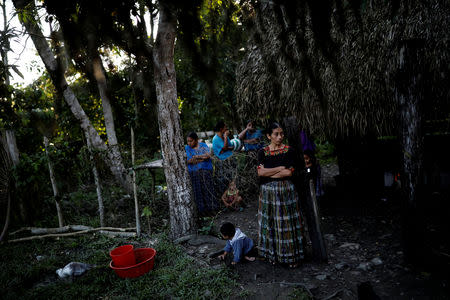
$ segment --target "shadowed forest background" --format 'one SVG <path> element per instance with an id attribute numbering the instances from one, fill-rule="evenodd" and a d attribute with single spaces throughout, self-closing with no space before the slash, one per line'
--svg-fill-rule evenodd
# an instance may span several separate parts
<path id="1" fill-rule="evenodd" d="M 298 151 L 298 170 L 304 169 L 300 130 L 306 131 L 318 145 L 317 156 L 321 165 L 338 170 L 318 202 L 327 229 L 335 218 L 356 216 L 362 220 L 381 216 L 389 219 L 401 242 L 402 263 L 431 282 L 431 289 L 424 288 L 421 295 L 427 297 L 438 281 L 435 297 L 448 292 L 450 257 L 449 221 L 450 181 L 449 135 L 450 129 L 449 49 L 450 3 L 442 0 L 418 1 L 233 1 L 229 0 L 159 1 L 98 1 L 12 0 L 14 11 L 6 12 L 6 1 L 1 1 L 0 78 L 0 199 L 1 251 L 7 271 L 0 281 L 7 287 L 7 297 L 47 298 L 63 286 L 68 299 L 90 280 L 76 284 L 38 285 L 39 277 L 50 277 L 68 258 L 57 257 L 62 253 L 102 265 L 108 249 L 130 240 L 140 245 L 159 245 L 160 267 L 150 288 L 142 278 L 128 286 L 120 282 L 106 297 L 127 297 L 121 291 L 138 298 L 155 297 L 168 298 L 245 298 L 250 295 L 233 293 L 231 288 L 243 275 L 211 268 L 200 275 L 172 241 L 193 234 L 217 235 L 217 217 L 198 218 L 186 165 L 184 146 L 188 132 L 209 133 L 222 118 L 236 135 L 253 119 L 261 128 L 274 120 L 281 121 L 286 131 L 286 142 Z M 39 78 L 29 85 L 11 84 L 11 77 L 23 77 L 23 69 L 8 60 L 11 39 L 29 38 L 45 66 Z M 110 228 L 127 232 L 112 238 L 100 233 L 60 239 L 48 238 L 26 241 L 11 241 L 29 236 L 30 228 L 60 228 L 76 224 L 96 228 Z M 243 152 L 239 160 L 241 190 L 250 202 L 257 203 L 257 187 L 246 167 Z M 100 297 L 102 286 L 115 284 L 106 267 L 93 273 L 98 279 L 84 293 L 85 297 Z M 326 253 L 320 253 L 321 232 L 313 231 L 314 220 L 310 214 L 308 221 L 312 237 L 311 261 L 327 261 Z M 296 181 L 305 210 L 309 212 L 312 201 L 305 172 L 301 171 Z M 49 261 L 28 263 L 40 253 L 48 253 Z M 10 15 L 19 20 L 23 28 L 11 27 Z"/>

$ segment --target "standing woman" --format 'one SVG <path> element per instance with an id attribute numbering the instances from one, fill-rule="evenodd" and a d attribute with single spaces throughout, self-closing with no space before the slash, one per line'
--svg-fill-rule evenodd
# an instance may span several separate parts
<path id="1" fill-rule="evenodd" d="M 204 142 L 198 142 L 198 135 L 194 132 L 190 132 L 187 138 L 187 144 L 185 148 L 187 156 L 188 170 L 192 183 L 194 194 L 194 198 L 196 202 L 198 211 L 200 216 L 211 214 L 216 210 L 217 210 L 218 204 L 215 200 L 215 195 L 212 177 L 213 168 L 209 148 Z"/>
<path id="2" fill-rule="evenodd" d="M 259 228 L 258 245 L 259 251 L 261 256 L 267 258 L 272 264 L 279 263 L 286 264 L 290 267 L 297 267 L 301 259 L 303 259 L 303 247 L 301 221 L 301 216 L 298 203 L 298 194 L 291 179 L 294 171 L 293 167 L 295 157 L 292 148 L 283 144 L 284 134 L 283 130 L 278 123 L 272 123 L 267 129 L 265 133 L 270 142 L 268 146 L 259 150 L 258 155 L 258 175 L 260 179 L 260 193 L 259 198 L 258 221 Z"/>

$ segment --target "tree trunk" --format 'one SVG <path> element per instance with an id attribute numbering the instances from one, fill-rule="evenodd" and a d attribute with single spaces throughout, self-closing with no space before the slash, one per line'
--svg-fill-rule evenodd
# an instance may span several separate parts
<path id="1" fill-rule="evenodd" d="M 319 261 L 326 262 L 327 260 L 327 252 L 321 230 L 319 208 L 316 201 L 314 183 L 310 184 L 312 180 L 304 171 L 305 167 L 303 155 L 303 149 L 300 136 L 300 125 L 295 117 L 289 117 L 284 119 L 285 130 L 289 141 L 289 145 L 295 150 L 296 156 L 295 168 L 297 174 L 294 179 L 294 183 L 298 192 L 303 215 L 306 219 L 309 234 L 312 244 L 314 258 Z"/>
<path id="2" fill-rule="evenodd" d="M 5 130 L 4 132 L 6 145 L 4 145 L 7 154 L 12 164 L 12 166 L 16 166 L 19 162 L 19 151 L 17 146 L 15 132 L 12 130 Z M 9 225 L 10 220 L 11 198 L 11 187 L 8 186 L 8 197 L 7 213 L 7 217 L 4 228 L 5 234 Z M 23 201 L 19 201 L 18 206 L 19 206 L 20 214 L 25 221 L 27 214 Z M 9 179 L 8 185 L 13 181 Z"/>
<path id="3" fill-rule="evenodd" d="M 427 256 L 424 252 L 424 243 L 416 240 L 424 237 L 423 217 L 418 210 L 419 190 L 423 174 L 423 158 L 422 107 L 424 99 L 423 90 L 423 79 L 422 56 L 423 41 L 417 40 L 407 40 L 401 45 L 398 66 L 399 73 L 396 79 L 396 86 L 395 95 L 398 102 L 401 125 L 399 129 L 401 138 L 403 157 L 403 170 L 401 176 L 401 180 L 403 199 L 403 207 L 402 211 L 403 217 L 403 240 L 406 260 L 412 263 L 420 263 Z"/>
<path id="4" fill-rule="evenodd" d="M 155 80 L 157 95 L 158 118 L 160 133 L 161 146 L 164 163 L 164 170 L 167 184 L 170 210 L 171 234 L 173 238 L 177 238 L 196 232 L 195 215 L 192 188 L 187 169 L 187 160 L 183 145 L 183 138 L 181 130 L 177 99 L 176 78 L 173 58 L 176 33 L 176 21 L 175 16 L 171 14 L 170 10 L 160 1 L 159 20 L 158 31 L 153 54 Z"/>
<path id="5" fill-rule="evenodd" d="M 6 235 L 9 225 L 10 221 L 11 205 L 11 193 L 12 175 L 11 168 L 15 164 L 12 158 L 13 155 L 11 151 L 18 154 L 17 147 L 14 142 L 15 149 L 11 149 L 10 144 L 7 137 L 9 129 L 4 131 L 0 131 L 0 191 L 0 199 L 3 207 L 3 202 L 6 198 L 5 219 L 2 231 L 0 235 L 0 241 L 2 241 Z M 8 134 L 12 134 L 15 140 L 14 132 L 12 131 Z"/>
<path id="6" fill-rule="evenodd" d="M 115 149 L 118 154 L 120 161 L 121 159 L 120 154 L 117 149 L 118 143 L 116 135 L 113 114 L 108 90 L 106 77 L 101 59 L 101 57 L 97 54 L 92 60 L 92 68 L 94 77 L 97 83 L 97 85 L 102 102 L 102 106 L 104 117 L 106 130 L 108 141 L 110 148 Z"/>
<path id="7" fill-rule="evenodd" d="M 17 11 L 32 15 L 34 17 L 19 18 L 21 22 L 25 27 L 31 38 L 49 74 L 56 89 L 64 98 L 72 113 L 79 122 L 83 130 L 86 134 L 91 143 L 92 147 L 97 150 L 105 151 L 107 155 L 103 156 L 107 165 L 116 179 L 125 189 L 129 194 L 132 191 L 130 178 L 122 162 L 111 150 L 100 137 L 98 133 L 92 125 L 88 117 L 82 108 L 76 96 L 68 84 L 65 78 L 62 66 L 58 63 L 45 38 L 39 26 L 40 22 L 35 17 L 35 13 L 34 2 L 29 0 L 12 0 Z"/>
<path id="8" fill-rule="evenodd" d="M 48 151 L 49 142 L 47 137 L 45 135 L 44 138 L 45 151 L 47 158 L 50 177 L 51 182 L 54 196 L 57 213 L 58 219 L 59 227 L 63 227 L 64 225 L 62 212 L 59 201 L 60 197 L 54 172 L 53 167 Z"/>
<path id="9" fill-rule="evenodd" d="M 19 162 L 19 153 L 17 145 L 16 140 L 15 134 L 13 130 L 5 130 L 5 134 L 8 150 L 8 152 L 13 163 L 13 165 L 17 165 Z"/>
<path id="10" fill-rule="evenodd" d="M 10 86 L 10 81 L 8 72 L 7 71 L 9 66 L 8 65 L 8 58 L 7 51 L 8 53 L 10 47 L 9 38 L 6 37 L 3 41 L 4 45 L 0 45 L 0 55 L 2 59 L 3 64 L 6 71 L 4 82 L 6 86 Z M 4 0 L 1 4 L 3 19 L 3 29 L 5 33 L 5 37 L 6 35 L 6 31 L 8 28 L 8 23 L 6 11 L 6 0 Z"/>
<path id="11" fill-rule="evenodd" d="M 92 71 L 94 79 L 95 78 L 99 92 L 102 102 L 102 106 L 108 143 L 108 150 L 111 156 L 113 161 L 119 162 L 122 166 L 122 158 L 119 147 L 115 129 L 113 113 L 111 105 L 111 101 L 109 95 L 106 76 L 101 58 L 97 51 L 92 59 L 91 57 L 92 67 Z"/>

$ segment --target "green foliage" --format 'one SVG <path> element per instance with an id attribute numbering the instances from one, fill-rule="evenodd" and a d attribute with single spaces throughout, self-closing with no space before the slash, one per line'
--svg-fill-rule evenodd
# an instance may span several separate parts
<path id="1" fill-rule="evenodd" d="M 54 202 L 48 172 L 47 162 L 43 150 L 43 134 L 49 137 L 49 158 L 53 165 L 66 221 L 87 224 L 97 224 L 97 201 L 93 187 L 92 164 L 97 167 L 104 188 L 103 193 L 106 212 L 112 223 L 119 222 L 128 212 L 129 203 L 123 199 L 123 192 L 111 183 L 111 174 L 101 157 L 107 154 L 95 150 L 93 163 L 85 144 L 85 138 L 78 121 L 53 85 L 52 81 L 45 71 L 31 86 L 1 89 L 0 114 L 0 126 L 15 129 L 22 163 L 16 169 L 17 191 L 15 201 L 24 205 L 34 217 L 24 221 L 31 225 L 40 224 L 54 226 Z M 137 16 L 140 8 L 144 9 L 148 3 L 114 2 L 104 6 L 104 1 L 96 2 L 64 1 L 60 5 L 53 1 L 43 1 L 42 6 L 52 17 L 45 20 L 51 23 L 57 20 L 63 40 L 52 39 L 51 46 L 60 59 L 67 60 L 66 78 L 92 124 L 103 139 L 107 140 L 101 101 L 96 80 L 88 73 L 87 33 L 96 33 L 93 45 L 103 59 L 114 117 L 116 132 L 125 167 L 131 166 L 130 141 L 130 126 L 134 128 L 136 144 L 136 164 L 161 158 L 154 106 L 156 100 L 152 77 L 151 62 L 137 61 L 135 50 L 146 51 L 142 48 L 129 49 L 115 39 L 131 25 L 130 14 Z M 183 131 L 204 129 L 211 130 L 218 118 L 227 118 L 230 124 L 234 122 L 234 83 L 236 62 L 242 55 L 239 49 L 244 41 L 244 32 L 240 22 L 240 9 L 234 1 L 198 1 L 186 11 L 179 10 L 180 29 L 175 54 L 175 60 Z M 154 192 L 155 186 L 166 186 L 162 169 L 155 171 L 155 183 L 148 170 L 137 171 L 138 197 L 146 213 L 151 212 L 152 228 L 163 228 L 167 226 L 168 208 L 166 192 Z M 114 66 L 111 53 L 130 56 L 128 62 L 121 66 Z M 34 12 L 30 10 L 22 10 L 19 18 L 31 20 Z M 197 21 L 199 26 L 190 32 L 190 24 L 186 20 Z M 150 95 L 143 96 L 142 85 L 150 86 Z M 146 75 L 138 80 L 137 73 Z M 15 206 L 15 216 L 19 214 Z M 22 225 L 18 221 L 15 226 Z"/>
<path id="2" fill-rule="evenodd" d="M 207 268 L 200 268 L 188 257 L 184 254 L 183 250 L 173 244 L 163 235 L 156 236 L 158 243 L 154 247 L 157 251 L 154 269 L 147 274 L 133 279 L 120 279 L 108 266 L 110 259 L 108 252 L 115 247 L 125 244 L 130 244 L 129 240 L 118 238 L 113 239 L 100 235 L 89 235 L 57 240 L 36 241 L 17 244 L 8 244 L 1 247 L 0 252 L 3 262 L 0 277 L 0 283 L 3 288 L 2 299 L 96 299 L 100 298 L 117 299 L 166 299 L 170 298 L 181 299 L 201 299 L 206 298 L 205 291 L 209 290 L 212 294 L 207 298 L 228 298 L 236 284 L 236 276 L 224 269 L 215 270 Z M 73 281 L 58 279 L 55 273 L 56 269 L 61 268 L 71 261 L 76 261 L 94 264 L 98 266 Z M 146 244 L 142 239 L 132 243 L 141 243 Z M 37 256 L 42 256 L 41 260 L 37 260 Z"/>
<path id="3" fill-rule="evenodd" d="M 201 225 L 199 229 L 198 230 L 198 234 L 203 235 L 216 235 L 216 232 L 214 232 L 214 218 L 208 217 L 202 217 L 204 218 L 200 218 Z"/>
<path id="4" fill-rule="evenodd" d="M 177 73 L 177 85 L 181 114 L 182 124 L 184 132 L 203 130 L 212 130 L 217 120 L 225 118 L 231 124 L 237 124 L 240 120 L 236 116 L 234 87 L 235 83 L 235 68 L 242 55 L 239 50 L 245 41 L 245 34 L 240 22 L 240 9 L 233 1 L 203 1 L 198 9 L 195 21 L 187 20 L 195 23 L 189 29 L 185 25 L 179 35 L 180 42 L 175 46 L 175 65 Z M 180 18 L 183 25 L 184 19 Z"/>
<path id="5" fill-rule="evenodd" d="M 13 198 L 16 204 L 12 207 L 13 219 L 16 221 L 12 223 L 19 224 L 24 221 L 29 224 L 34 220 L 36 220 L 46 216 L 49 211 L 48 198 L 51 194 L 51 186 L 49 180 L 47 160 L 43 151 L 28 155 L 25 153 L 21 153 L 19 164 L 13 167 L 13 181 L 15 182 L 14 189 Z M 21 211 L 19 213 L 19 207 L 22 207 Z M 51 207 L 54 209 L 54 203 Z M 27 212 L 24 216 L 23 212 Z M 22 222 L 16 222 L 20 220 Z"/>
<path id="6" fill-rule="evenodd" d="M 333 144 L 327 141 L 321 142 L 323 141 L 316 141 L 316 147 L 317 145 L 316 152 L 316 156 L 320 164 L 324 164 L 335 163 L 337 162 L 337 156 L 336 158 L 335 148 Z"/>
<path id="7" fill-rule="evenodd" d="M 142 211 L 141 216 L 146 217 L 150 217 L 152 216 L 152 212 L 150 208 L 147 206 L 146 205 Z"/>

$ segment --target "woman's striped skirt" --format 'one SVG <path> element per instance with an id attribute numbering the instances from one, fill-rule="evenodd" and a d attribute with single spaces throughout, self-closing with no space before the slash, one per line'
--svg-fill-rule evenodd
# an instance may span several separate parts
<path id="1" fill-rule="evenodd" d="M 195 203 L 196 201 L 198 212 L 200 213 L 214 211 L 218 209 L 219 204 L 216 197 L 214 189 L 213 179 L 213 175 L 212 170 L 208 170 L 200 169 L 201 170 L 189 172 L 193 188 Z"/>
<path id="2" fill-rule="evenodd" d="M 299 262 L 303 257 L 303 245 L 301 216 L 298 203 L 298 195 L 292 182 L 288 180 L 282 181 L 274 181 L 261 185 L 260 190 L 258 216 L 259 231 L 258 242 L 259 255 L 273 262 L 285 263 L 290 264 Z"/>

